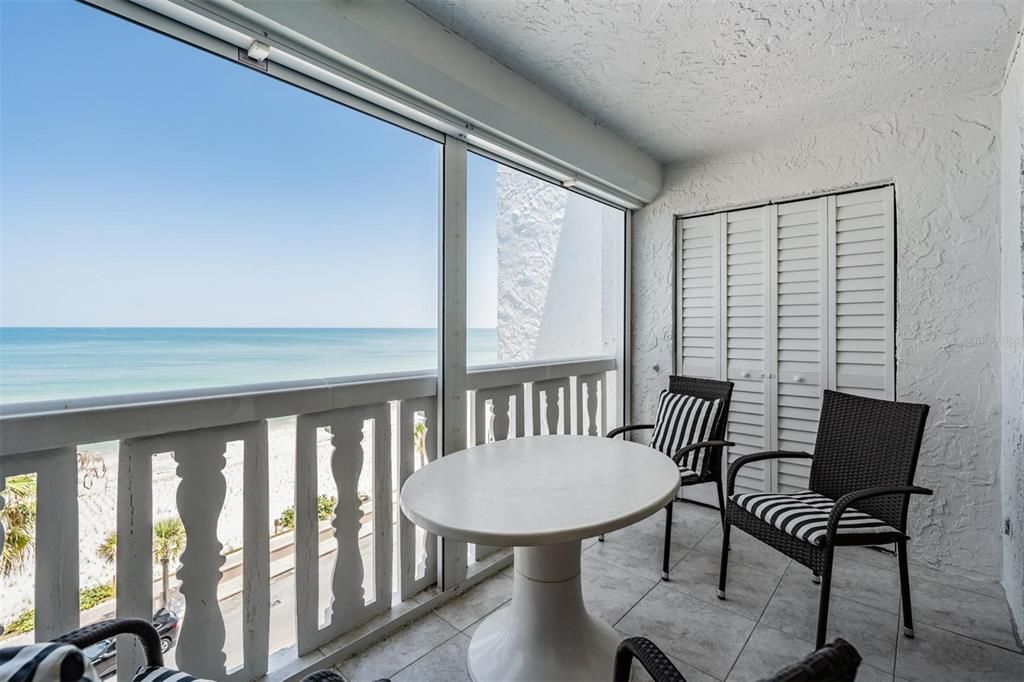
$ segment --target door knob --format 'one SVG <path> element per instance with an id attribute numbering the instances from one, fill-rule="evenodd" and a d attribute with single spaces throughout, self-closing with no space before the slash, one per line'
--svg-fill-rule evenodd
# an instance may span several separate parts
<path id="1" fill-rule="evenodd" d="M 794 377 L 794 381 L 799 383 L 804 381 L 804 378 L 800 375 L 795 375 Z"/>
<path id="2" fill-rule="evenodd" d="M 742 371 L 740 375 L 743 378 L 749 378 L 750 374 L 750 372 L 748 371 Z"/>

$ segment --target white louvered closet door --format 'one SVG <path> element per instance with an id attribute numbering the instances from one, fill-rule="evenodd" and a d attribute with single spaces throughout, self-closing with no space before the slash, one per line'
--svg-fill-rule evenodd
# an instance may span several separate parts
<path id="1" fill-rule="evenodd" d="M 827 386 L 827 263 L 829 197 L 772 205 L 776 255 L 776 322 L 777 367 L 773 389 L 777 428 L 773 449 L 813 452 L 823 388 Z M 779 460 L 773 463 L 772 474 L 778 490 L 784 492 L 806 489 L 810 463 L 806 460 Z"/>
<path id="2" fill-rule="evenodd" d="M 894 187 L 870 189 L 679 220 L 678 304 L 680 318 L 677 367 L 682 374 L 730 379 L 735 384 L 727 438 L 738 444 L 729 451 L 730 463 L 743 454 L 774 449 L 813 451 L 824 388 L 889 400 L 895 400 L 895 262 Z M 737 480 L 738 491 L 778 490 L 789 491 L 806 488 L 810 462 L 778 460 L 746 466 Z M 712 495 L 696 494 L 703 501 L 713 501 Z"/>
<path id="3" fill-rule="evenodd" d="M 679 357 L 677 366 L 682 374 L 695 377 L 716 378 L 720 375 L 717 343 L 720 336 L 720 298 L 721 218 L 718 214 L 683 219 L 678 222 L 677 245 L 679 250 L 677 280 L 677 309 L 679 316 Z"/>
<path id="4" fill-rule="evenodd" d="M 887 400 L 895 400 L 894 311 L 894 188 L 886 187 L 838 195 L 829 198 L 834 202 L 834 243 L 830 249 L 829 277 L 834 299 L 830 305 L 828 328 L 831 337 L 829 363 L 835 374 L 831 386 L 839 391 Z"/>
<path id="5" fill-rule="evenodd" d="M 725 324 L 720 342 L 725 360 L 724 376 L 735 384 L 732 397 L 727 439 L 737 444 L 729 449 L 729 463 L 743 455 L 768 450 L 772 439 L 772 424 L 768 391 L 770 375 L 768 368 L 773 342 L 769 332 L 772 324 L 770 261 L 770 229 L 767 206 L 724 213 L 724 283 L 721 307 L 725 314 Z M 736 481 L 736 491 L 758 492 L 769 489 L 768 466 L 761 462 L 743 467 Z"/>

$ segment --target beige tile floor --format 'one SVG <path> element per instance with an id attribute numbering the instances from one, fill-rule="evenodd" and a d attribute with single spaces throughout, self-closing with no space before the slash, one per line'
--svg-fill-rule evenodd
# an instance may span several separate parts
<path id="1" fill-rule="evenodd" d="M 695 505 L 677 502 L 673 529 L 671 581 L 659 581 L 664 514 L 660 514 L 608 536 L 605 543 L 584 542 L 583 569 L 584 595 L 590 609 L 626 635 L 643 635 L 655 641 L 672 659 L 690 682 L 758 680 L 813 650 L 818 592 L 807 570 L 740 532 L 733 533 L 727 601 L 716 599 L 720 534 L 717 512 Z M 870 549 L 850 548 L 838 552 L 833 587 L 829 639 L 840 635 L 855 645 L 864 659 L 858 680 L 950 682 L 959 681 L 1024 681 L 1024 655 L 1014 635 L 1005 598 L 1000 586 L 946 575 L 922 566 L 911 566 L 916 639 L 906 639 L 901 634 L 898 572 L 893 556 Z M 379 679 L 458 682 L 467 679 L 466 652 L 473 632 L 480 620 L 509 601 L 512 589 L 511 569 L 505 570 L 337 667 L 350 682 Z M 649 679 L 636 673 L 634 679 Z"/>

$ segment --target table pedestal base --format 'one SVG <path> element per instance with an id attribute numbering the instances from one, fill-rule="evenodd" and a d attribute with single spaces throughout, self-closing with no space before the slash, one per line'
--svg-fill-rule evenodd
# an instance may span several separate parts
<path id="1" fill-rule="evenodd" d="M 622 638 L 612 627 L 588 613 L 583 602 L 580 572 L 580 541 L 555 545 L 515 548 L 515 567 L 513 595 L 510 605 L 487 618 L 474 633 L 469 649 L 468 664 L 471 677 L 477 682 L 491 682 L 499 680 L 543 681 L 552 680 L 610 680 L 616 647 Z"/>

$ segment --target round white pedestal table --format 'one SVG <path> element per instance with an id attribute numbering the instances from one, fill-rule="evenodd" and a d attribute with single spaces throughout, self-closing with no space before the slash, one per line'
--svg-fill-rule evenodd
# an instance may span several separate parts
<path id="1" fill-rule="evenodd" d="M 469 673 L 478 682 L 505 680 L 610 680 L 615 650 L 621 638 L 613 628 L 588 612 L 582 598 L 580 540 L 628 526 L 661 509 L 673 499 L 678 487 L 678 471 L 670 458 L 643 445 L 608 438 L 555 435 L 512 439 L 470 448 L 439 459 L 411 475 L 401 492 L 401 509 L 417 525 L 441 537 L 479 544 L 514 547 L 515 567 L 512 602 L 486 619 L 475 632 L 468 651 Z"/>

